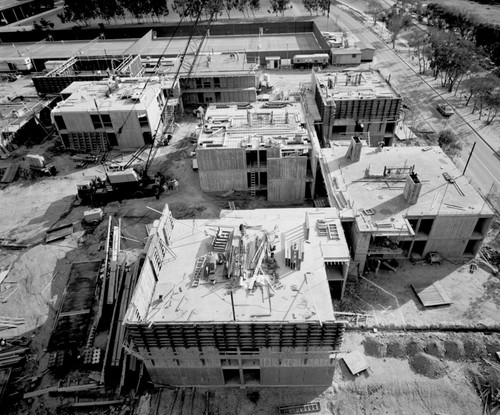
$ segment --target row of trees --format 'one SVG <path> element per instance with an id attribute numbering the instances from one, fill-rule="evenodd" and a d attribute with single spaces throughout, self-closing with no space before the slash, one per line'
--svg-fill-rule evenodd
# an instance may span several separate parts
<path id="1" fill-rule="evenodd" d="M 451 92 L 459 93 L 466 98 L 465 105 L 472 104 L 472 113 L 477 112 L 480 120 L 484 115 L 486 124 L 490 124 L 500 111 L 500 73 L 489 72 L 485 69 L 492 64 L 490 57 L 492 52 L 477 42 L 480 27 L 474 16 L 456 8 L 432 4 L 422 8 L 421 2 L 407 1 L 400 2 L 389 10 L 384 10 L 376 0 L 370 0 L 368 10 L 373 17 L 375 24 L 377 20 L 385 23 L 392 36 L 393 48 L 400 32 L 412 26 L 412 16 L 423 22 L 427 22 L 430 27 L 428 31 L 423 31 L 415 26 L 408 36 L 408 46 L 412 49 L 413 57 L 417 59 L 420 73 L 424 73 L 430 70 L 435 79 L 440 78 L 442 86 Z M 500 52 L 500 42 L 498 46 Z"/>
<path id="2" fill-rule="evenodd" d="M 173 0 L 168 2 L 164 0 L 84 0 L 65 0 L 65 5 L 63 11 L 57 15 L 63 23 L 72 22 L 82 25 L 88 25 L 92 19 L 99 19 L 108 23 L 112 21 L 125 20 L 127 16 L 132 16 L 139 21 L 147 20 L 158 21 L 169 14 L 171 10 L 183 18 L 196 19 L 201 11 L 201 16 L 207 18 L 212 15 L 216 18 L 224 13 L 231 19 L 231 11 L 237 11 L 249 16 L 260 9 L 260 0 Z M 270 13 L 281 14 L 289 7 L 290 0 L 271 0 L 271 8 Z"/>
<path id="3" fill-rule="evenodd" d="M 330 10 L 331 6 L 337 2 L 334 0 L 302 0 L 304 7 L 311 15 L 314 13 L 317 15 L 321 13 L 324 15 L 329 15 Z"/>

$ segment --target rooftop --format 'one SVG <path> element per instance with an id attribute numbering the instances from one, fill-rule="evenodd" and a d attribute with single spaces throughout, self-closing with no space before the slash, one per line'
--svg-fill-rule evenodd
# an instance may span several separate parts
<path id="1" fill-rule="evenodd" d="M 58 103 L 56 107 L 57 111 L 65 111 L 69 112 L 80 111 L 96 111 L 96 105 L 99 110 L 104 110 L 112 108 L 114 110 L 127 110 L 134 106 L 138 110 L 147 108 L 156 96 L 159 89 L 164 86 L 164 82 L 155 76 L 150 78 L 124 78 L 119 81 L 121 82 L 110 80 L 78 82 L 74 82 L 60 93 L 63 95 L 71 95 L 66 99 Z M 165 79 L 165 86 L 171 85 L 168 79 Z"/>
<path id="2" fill-rule="evenodd" d="M 145 317 L 140 322 L 155 322 L 298 321 L 331 321 L 335 319 L 325 266 L 325 262 L 349 262 L 349 253 L 337 210 L 330 208 L 317 209 L 301 208 L 297 209 L 283 209 L 222 211 L 220 219 L 202 220 L 173 220 L 173 229 L 168 231 L 157 229 L 160 221 L 156 221 L 152 233 L 170 234 L 168 249 Z M 143 303 L 142 272 L 152 272 L 144 266 L 127 315 L 127 320 L 137 322 L 140 318 L 134 310 L 135 304 Z M 201 268 L 217 263 L 214 273 L 202 272 L 198 283 L 194 283 L 197 260 L 204 264 Z M 328 235 L 319 231 L 320 224 L 331 227 Z M 329 270 L 328 279 L 343 277 Z M 154 242 L 150 243 L 148 254 L 154 251 Z M 285 257 L 292 258 L 293 267 Z"/>
<path id="3" fill-rule="evenodd" d="M 301 102 L 291 101 L 257 102 L 242 105 L 232 104 L 213 104 L 209 106 L 205 115 L 205 123 L 198 142 L 201 147 L 230 147 L 234 148 L 243 147 L 258 149 L 264 146 L 295 146 L 299 149 L 306 149 L 310 147 L 311 136 L 306 127 L 306 118 Z"/>
<path id="4" fill-rule="evenodd" d="M 316 77 L 316 83 L 320 88 L 324 99 L 343 100 L 370 99 L 383 98 L 395 98 L 400 96 L 384 79 L 378 71 L 350 71 L 349 72 L 313 73 L 313 81 Z"/>
<path id="5" fill-rule="evenodd" d="M 330 195 L 342 194 L 342 198 L 346 200 L 348 206 L 341 215 L 353 215 L 357 217 L 362 231 L 382 230 L 387 233 L 407 233 L 405 217 L 412 216 L 457 215 L 491 215 L 492 211 L 474 188 L 455 166 L 451 159 L 445 155 L 440 147 L 385 147 L 381 149 L 363 146 L 360 160 L 356 162 L 346 158 L 348 142 L 339 142 L 337 147 L 322 149 L 322 162 L 327 173 L 325 179 Z M 408 169 L 413 169 L 422 185 L 417 203 L 409 205 L 403 195 Z M 448 173 L 455 181 L 455 185 L 446 180 L 442 173 Z"/>
<path id="6" fill-rule="evenodd" d="M 50 104 L 51 100 L 40 99 L 38 96 L 18 96 L 9 101 L 0 102 L 0 128 L 2 132 L 9 132 L 14 133 L 34 116 L 38 114 L 42 109 Z"/>

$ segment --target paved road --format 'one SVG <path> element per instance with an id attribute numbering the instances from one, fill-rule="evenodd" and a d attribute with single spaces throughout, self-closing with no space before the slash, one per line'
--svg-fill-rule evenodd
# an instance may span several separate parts
<path id="1" fill-rule="evenodd" d="M 490 146 L 468 125 L 467 120 L 456 114 L 448 119 L 441 116 L 435 109 L 437 104 L 443 102 L 447 94 L 444 90 L 426 77 L 419 76 L 414 67 L 405 60 L 409 60 L 408 51 L 403 51 L 397 54 L 370 29 L 356 19 L 342 7 L 332 7 L 331 18 L 336 20 L 346 31 L 353 33 L 362 41 L 370 42 L 376 47 L 375 58 L 371 68 L 378 69 L 394 86 L 406 98 L 405 102 L 411 103 L 412 109 L 408 111 L 407 118 L 412 120 L 411 126 L 414 131 L 439 133 L 444 127 L 454 130 L 463 141 L 464 149 L 457 161 L 459 168 L 464 168 L 474 141 L 476 145 L 467 169 L 466 175 L 470 177 L 474 185 L 480 189 L 483 194 L 488 194 L 493 187 L 493 191 L 500 193 L 500 160 L 494 153 L 492 146 Z M 500 209 L 500 205 L 496 208 Z"/>

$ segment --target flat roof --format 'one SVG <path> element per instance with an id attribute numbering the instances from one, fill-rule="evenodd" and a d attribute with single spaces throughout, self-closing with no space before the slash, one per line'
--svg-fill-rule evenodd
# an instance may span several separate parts
<path id="1" fill-rule="evenodd" d="M 35 0 L 0 0 L 0 10 L 4 10 L 18 6 L 29 4 L 33 2 Z"/>
<path id="2" fill-rule="evenodd" d="M 322 162 L 327 173 L 325 179 L 329 194 L 333 194 L 344 188 L 343 195 L 354 212 L 347 208 L 344 214 L 357 216 L 364 231 L 382 229 L 388 232 L 406 232 L 405 217 L 447 215 L 492 215 L 493 213 L 480 195 L 456 167 L 453 162 L 438 146 L 428 147 L 385 147 L 380 151 L 376 148 L 363 146 L 360 160 L 356 162 L 346 158 L 349 142 L 337 142 L 335 147 L 322 149 Z M 422 185 L 418 202 L 412 205 L 408 204 L 403 195 L 406 179 L 403 169 L 413 167 Z M 446 172 L 455 180 L 457 187 L 446 180 L 442 174 Z M 365 209 L 372 209 L 373 215 L 363 214 Z M 391 169 L 384 177 L 384 168 Z"/>
<path id="3" fill-rule="evenodd" d="M 5 100 L 0 103 L 0 127 L 3 132 L 15 132 L 23 125 L 30 120 L 33 116 L 37 114 L 50 104 L 51 99 L 42 99 L 37 96 L 24 96 L 20 99 L 17 97 L 13 100 L 9 102 Z"/>
<path id="4" fill-rule="evenodd" d="M 23 56 L 29 57 L 33 59 L 45 59 L 68 58 L 74 56 L 90 56 L 97 57 L 122 55 L 126 56 L 130 55 L 153 56 L 176 56 L 183 53 L 189 40 L 189 37 L 153 38 L 150 32 L 141 38 L 127 39 L 114 39 L 108 40 L 104 39 L 65 41 L 47 41 L 0 44 L 0 59 Z M 264 52 L 284 50 L 301 50 L 305 51 L 322 48 L 313 32 L 296 33 L 265 35 L 212 36 L 205 39 L 199 53 L 204 54 L 212 53 L 257 52 Z M 192 42 L 200 41 L 200 37 L 193 37 Z M 192 54 L 192 50 L 188 48 L 188 53 Z"/>
<path id="5" fill-rule="evenodd" d="M 313 73 L 313 77 L 315 77 L 317 86 L 319 86 L 324 99 L 343 100 L 365 99 L 386 98 L 396 98 L 400 96 L 384 79 L 378 71 L 342 71 L 340 72 L 331 72 Z"/>
<path id="6" fill-rule="evenodd" d="M 311 146 L 311 137 L 306 126 L 306 118 L 301 102 L 290 101 L 257 102 L 241 105 L 235 104 L 210 104 L 206 111 L 203 128 L 198 141 L 199 146 L 204 147 L 248 148 L 257 149 L 272 146 L 284 147 L 307 151 Z"/>
<path id="7" fill-rule="evenodd" d="M 68 98 L 58 103 L 54 111 L 59 112 L 74 112 L 87 111 L 125 110 L 133 107 L 137 110 L 146 109 L 155 97 L 162 84 L 159 79 L 153 77 L 151 78 L 122 78 L 120 82 L 111 80 L 74 82 L 60 93 L 63 94 L 71 94 Z"/>
<path id="8" fill-rule="evenodd" d="M 332 208 L 299 208 L 295 209 L 281 209 L 222 211 L 220 219 L 200 220 L 174 220 L 170 238 L 168 260 L 164 259 L 146 317 L 140 322 L 191 322 L 308 321 L 334 321 L 335 316 L 324 262 L 341 264 L 349 261 L 349 252 L 337 210 Z M 202 257 L 209 257 L 214 253 L 213 242 L 218 231 L 230 232 L 228 247 L 224 252 L 228 265 L 218 264 L 214 274 L 209 274 L 206 280 L 202 276 L 197 287 L 193 285 L 196 261 Z M 272 251 L 277 267 L 277 277 L 272 275 L 266 261 L 262 261 L 262 273 L 254 273 L 253 269 L 257 268 L 259 253 L 258 249 L 265 237 L 269 243 L 268 257 Z M 292 269 L 285 259 L 285 249 L 295 243 L 303 248 L 303 260 L 298 268 Z M 135 301 L 143 302 L 141 281 L 146 280 L 140 277 L 127 316 L 127 321 L 137 321 L 138 317 L 133 311 Z M 317 226 L 318 221 L 322 224 L 329 224 L 335 232 L 334 238 L 321 234 Z M 239 253 L 236 260 L 242 265 L 242 277 L 236 276 L 238 267 L 229 265 L 231 252 Z M 164 231 L 157 228 L 160 221 L 156 221 L 152 233 Z M 226 277 L 228 272 L 233 272 L 231 278 Z M 151 244 L 148 251 L 156 251 Z M 240 232 L 243 223 L 244 233 Z"/>

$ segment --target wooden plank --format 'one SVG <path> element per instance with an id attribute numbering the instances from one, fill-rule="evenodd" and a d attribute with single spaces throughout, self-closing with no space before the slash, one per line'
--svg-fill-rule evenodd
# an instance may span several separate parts
<path id="1" fill-rule="evenodd" d="M 358 349 L 346 355 L 342 358 L 352 375 L 357 375 L 361 372 L 369 368 L 369 365 L 364 355 Z"/>
<path id="2" fill-rule="evenodd" d="M 98 407 L 116 405 L 121 405 L 124 401 L 120 399 L 120 400 L 97 401 L 81 402 L 77 402 L 68 404 L 67 406 L 73 408 L 81 408 L 94 407 Z"/>
<path id="3" fill-rule="evenodd" d="M 73 224 L 64 224 L 66 225 L 59 226 L 56 228 L 48 230 L 46 235 L 45 242 L 48 243 L 61 239 L 65 238 L 73 233 Z"/>
<path id="4" fill-rule="evenodd" d="M 451 304 L 451 300 L 439 282 L 437 282 L 428 286 L 424 285 L 412 284 L 411 286 L 413 290 L 417 296 L 424 307 L 442 306 Z"/>
<path id="5" fill-rule="evenodd" d="M 80 310 L 70 311 L 62 313 L 59 314 L 59 318 L 63 317 L 72 316 L 91 313 L 90 312 L 90 309 L 83 309 L 85 310 Z"/>
<path id="6" fill-rule="evenodd" d="M 26 393 L 23 395 L 23 399 L 26 399 L 38 396 L 51 392 L 57 391 L 58 389 L 58 385 L 55 385 L 50 387 Z"/>

